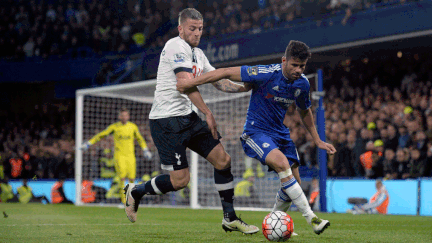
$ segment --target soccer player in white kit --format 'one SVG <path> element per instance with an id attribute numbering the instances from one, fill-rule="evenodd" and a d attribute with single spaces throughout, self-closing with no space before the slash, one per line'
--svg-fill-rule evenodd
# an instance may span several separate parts
<path id="1" fill-rule="evenodd" d="M 237 217 L 233 205 L 234 190 L 233 181 L 233 176 L 231 172 L 231 158 L 226 152 L 220 141 L 221 136 L 217 131 L 214 117 L 202 98 L 197 88 L 192 89 L 183 95 L 176 90 L 177 79 L 189 79 L 214 70 L 201 49 L 197 47 L 199 43 L 203 28 L 203 19 L 201 14 L 192 7 L 179 12 L 179 36 L 171 39 L 166 44 L 162 51 L 158 68 L 155 97 L 150 114 L 150 127 L 152 136 L 160 157 L 162 169 L 170 171 L 169 174 L 160 175 L 140 185 L 129 184 L 125 187 L 126 199 L 125 209 L 127 216 L 131 222 L 136 222 L 137 212 L 140 200 L 144 195 L 164 194 L 171 191 L 176 191 L 186 187 L 190 179 L 190 174 L 186 154 L 186 148 L 190 148 L 211 163 L 214 167 L 214 173 L 215 185 L 221 199 L 224 216 L 222 222 L 222 226 L 225 231 L 238 231 L 248 235 L 259 231 L 258 227 L 249 225 Z M 245 92 L 249 90 L 242 85 L 236 84 L 226 79 L 215 83 L 215 87 L 224 92 Z M 192 109 L 192 102 L 206 117 L 206 121 L 201 120 L 197 114 Z"/>

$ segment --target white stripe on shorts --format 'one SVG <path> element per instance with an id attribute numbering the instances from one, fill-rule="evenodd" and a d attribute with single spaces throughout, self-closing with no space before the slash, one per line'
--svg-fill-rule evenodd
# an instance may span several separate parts
<path id="1" fill-rule="evenodd" d="M 174 171 L 173 165 L 167 165 L 161 164 L 161 169 L 170 171 Z"/>
<path id="2" fill-rule="evenodd" d="M 245 133 L 241 135 L 241 138 L 246 141 L 246 145 L 247 144 L 262 158 L 262 157 L 264 154 L 263 150 L 252 140 L 254 139 L 252 139 Z"/>

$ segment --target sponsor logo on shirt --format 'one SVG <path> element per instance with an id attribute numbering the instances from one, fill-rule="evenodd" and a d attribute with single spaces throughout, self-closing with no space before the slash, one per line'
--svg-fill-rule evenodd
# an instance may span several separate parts
<path id="1" fill-rule="evenodd" d="M 293 100 L 281 97 L 274 97 L 274 99 L 275 101 L 284 103 L 289 104 L 291 104 L 295 101 Z"/>
<path id="2" fill-rule="evenodd" d="M 288 106 L 292 104 L 295 100 L 275 96 L 269 93 L 266 93 L 268 94 L 264 97 L 267 99 L 272 99 L 277 102 L 281 102 L 287 104 L 288 104 Z"/>

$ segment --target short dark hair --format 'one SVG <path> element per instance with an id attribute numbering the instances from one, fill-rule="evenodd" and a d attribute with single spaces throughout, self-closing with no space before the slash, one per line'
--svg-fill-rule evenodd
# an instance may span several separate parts
<path id="1" fill-rule="evenodd" d="M 292 57 L 297 58 L 303 61 L 311 57 L 311 53 L 309 47 L 304 43 L 300 41 L 292 40 L 291 40 L 288 45 L 285 52 L 285 57 L 288 59 Z"/>
<path id="2" fill-rule="evenodd" d="M 121 114 L 123 112 L 128 112 L 129 114 L 129 110 L 125 107 L 122 107 L 119 111 L 118 113 Z"/>
<path id="3" fill-rule="evenodd" d="M 178 18 L 179 25 L 183 23 L 187 19 L 199 20 L 203 20 L 203 17 L 199 11 L 194 8 L 187 8 L 183 10 L 179 13 L 179 20 Z"/>

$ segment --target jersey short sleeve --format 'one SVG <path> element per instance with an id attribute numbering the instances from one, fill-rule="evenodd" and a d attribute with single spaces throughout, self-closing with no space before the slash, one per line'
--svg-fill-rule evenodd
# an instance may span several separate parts
<path id="1" fill-rule="evenodd" d="M 208 58 L 204 55 L 203 54 L 204 58 L 203 73 L 211 72 L 212 71 L 216 69 L 209 63 L 209 62 Z"/>
<path id="2" fill-rule="evenodd" d="M 185 71 L 188 72 L 192 72 L 192 52 L 190 47 L 185 44 L 181 42 L 171 42 L 170 44 L 166 45 L 164 51 L 163 49 L 164 54 L 168 60 L 174 73 L 176 74 L 179 72 Z"/>
<path id="3" fill-rule="evenodd" d="M 306 77 L 304 77 L 305 81 L 303 86 L 302 88 L 295 91 L 296 92 L 300 92 L 297 97 L 296 100 L 296 106 L 302 110 L 305 110 L 310 108 L 311 107 L 310 92 L 310 86 L 309 82 Z M 296 97 L 296 94 L 295 95 Z"/>
<path id="4" fill-rule="evenodd" d="M 270 79 L 274 72 L 275 71 L 272 66 L 259 65 L 257 66 L 246 66 L 246 65 L 241 67 L 241 74 L 242 82 L 257 84 L 260 84 Z"/>

